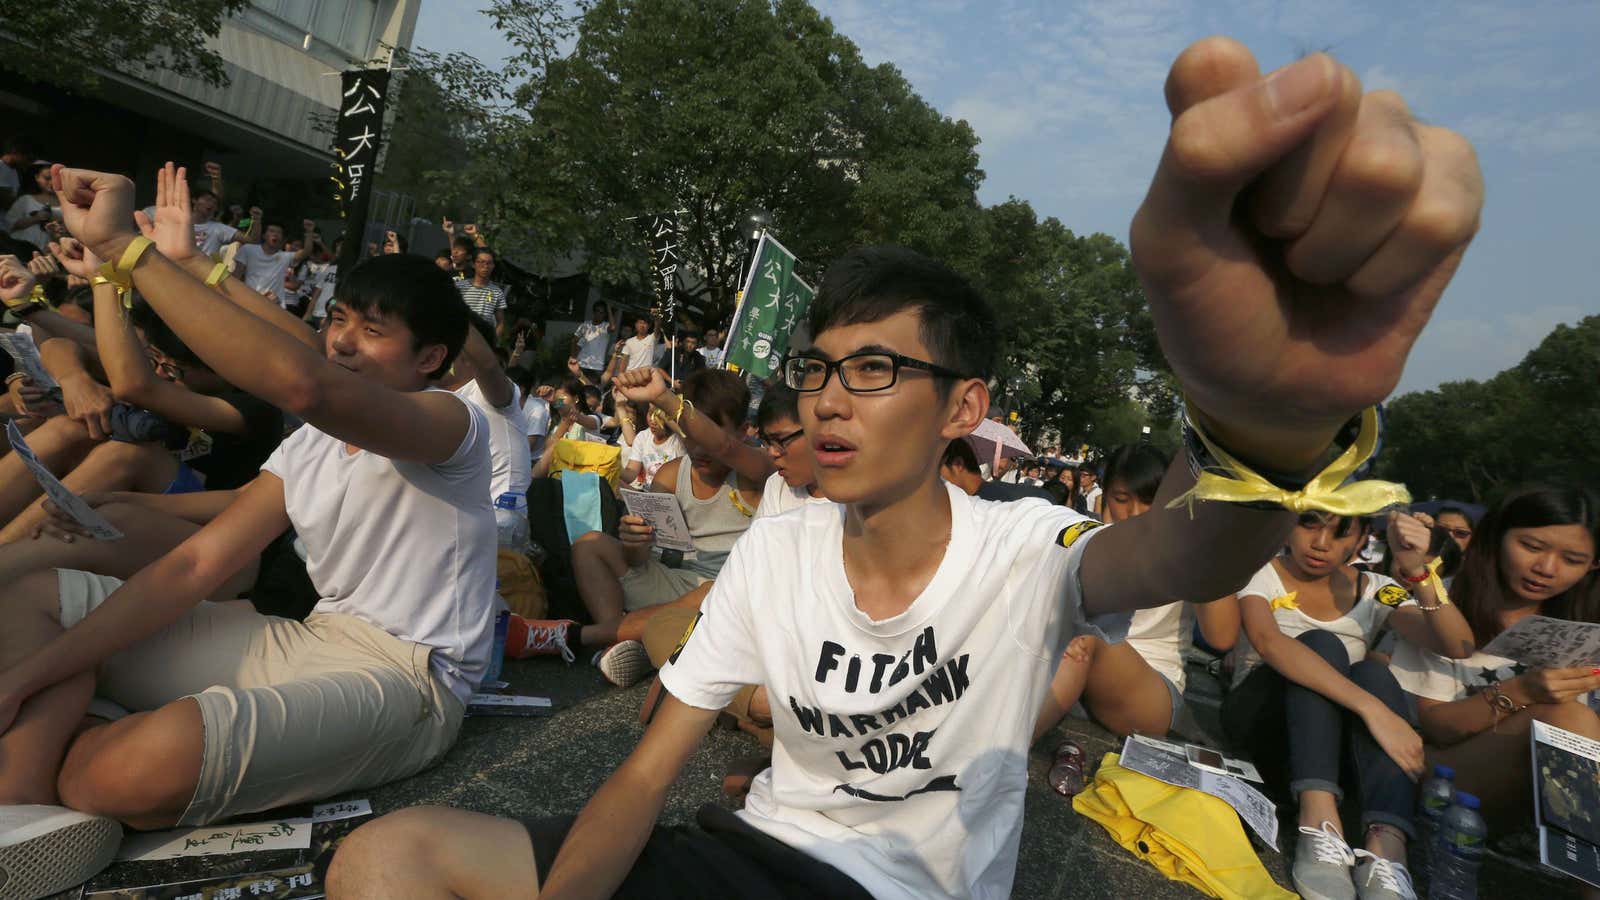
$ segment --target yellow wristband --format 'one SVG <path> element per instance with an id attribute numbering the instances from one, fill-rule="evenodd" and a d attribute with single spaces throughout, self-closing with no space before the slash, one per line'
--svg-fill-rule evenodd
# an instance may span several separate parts
<path id="1" fill-rule="evenodd" d="M 231 274 L 228 266 L 224 263 L 218 262 L 214 266 L 206 278 L 204 283 L 209 287 L 216 287 Z"/>
<path id="2" fill-rule="evenodd" d="M 131 277 L 132 271 L 147 250 L 154 245 L 154 241 L 141 235 L 134 238 L 125 249 L 116 266 L 116 272 L 126 277 Z"/>
<path id="3" fill-rule="evenodd" d="M 30 300 L 35 303 L 39 304 L 48 308 L 50 304 L 43 284 L 35 283 L 30 294 Z"/>
<path id="4" fill-rule="evenodd" d="M 90 278 L 90 282 L 92 286 L 98 286 L 109 285 L 113 287 L 117 286 L 115 282 L 103 275 L 97 274 Z"/>

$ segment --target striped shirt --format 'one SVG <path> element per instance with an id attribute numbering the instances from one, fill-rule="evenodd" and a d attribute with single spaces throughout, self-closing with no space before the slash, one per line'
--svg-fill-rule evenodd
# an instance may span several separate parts
<path id="1" fill-rule="evenodd" d="M 491 282 L 484 286 L 478 286 L 472 280 L 458 279 L 455 284 L 467 306 L 476 314 L 493 325 L 497 312 L 507 307 L 507 296 L 505 288 L 498 284 Z"/>

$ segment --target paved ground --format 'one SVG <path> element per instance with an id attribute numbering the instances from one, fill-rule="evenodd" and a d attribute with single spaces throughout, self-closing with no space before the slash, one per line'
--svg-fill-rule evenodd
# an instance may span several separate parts
<path id="1" fill-rule="evenodd" d="M 593 668 L 545 659 L 508 664 L 505 678 L 513 684 L 509 692 L 550 696 L 560 711 L 551 719 L 475 718 L 466 721 L 459 742 L 441 764 L 411 779 L 353 796 L 369 797 L 377 813 L 426 802 L 498 814 L 529 815 L 574 813 L 632 747 L 640 732 L 635 716 L 646 688 L 610 689 Z M 1014 894 L 1017 898 L 1118 897 L 1166 898 L 1200 896 L 1189 888 L 1167 880 L 1112 842 L 1097 825 L 1073 813 L 1068 802 L 1051 792 L 1043 781 L 1050 751 L 1062 735 L 1051 734 L 1031 754 L 1023 840 Z M 253 853 L 227 859 L 116 865 L 93 880 L 89 889 L 109 889 L 226 874 L 243 874 L 306 863 L 317 847 L 311 852 Z M 721 780 L 729 762 L 757 751 L 755 741 L 741 733 L 713 731 L 672 792 L 665 814 L 666 821 L 690 822 L 698 805 L 721 801 Z M 1545 875 L 1528 862 L 1497 856 L 1485 870 L 1479 895 L 1486 900 L 1523 897 L 1554 898 L 1577 896 L 1568 886 Z M 1200 726 L 1215 720 L 1216 683 L 1192 668 L 1190 698 Z M 1072 719 L 1061 729 L 1079 740 L 1096 760 L 1117 746 L 1109 734 L 1088 723 Z M 1281 884 L 1288 885 L 1285 857 L 1263 850 L 1264 864 Z M 1292 822 L 1283 823 L 1284 834 L 1294 834 Z M 318 832 L 317 844 L 329 837 Z"/>

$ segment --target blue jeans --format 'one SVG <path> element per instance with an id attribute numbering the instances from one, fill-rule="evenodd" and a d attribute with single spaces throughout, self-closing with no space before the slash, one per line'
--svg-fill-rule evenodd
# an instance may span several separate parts
<path id="1" fill-rule="evenodd" d="M 1221 709 L 1223 729 L 1232 745 L 1250 754 L 1270 786 L 1286 787 L 1294 798 L 1307 789 L 1330 791 L 1341 804 L 1348 784 L 1362 802 L 1362 831 L 1374 824 L 1388 824 L 1414 838 L 1415 784 L 1374 739 L 1360 718 L 1319 693 L 1290 682 L 1268 665 L 1262 664 L 1226 696 Z M 1352 664 L 1344 645 L 1331 631 L 1311 630 L 1296 638 L 1345 676 L 1403 718 L 1410 720 L 1408 699 L 1385 664 L 1364 660 Z"/>

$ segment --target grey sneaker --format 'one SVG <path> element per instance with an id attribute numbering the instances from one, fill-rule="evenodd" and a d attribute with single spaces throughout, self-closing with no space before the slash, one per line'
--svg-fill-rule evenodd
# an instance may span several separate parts
<path id="1" fill-rule="evenodd" d="M 1405 864 L 1383 858 L 1364 850 L 1354 850 L 1359 860 L 1353 870 L 1353 876 L 1359 900 L 1417 900 L 1410 874 Z"/>
<path id="2" fill-rule="evenodd" d="M 1331 822 L 1324 822 L 1319 830 L 1300 826 L 1292 874 L 1295 889 L 1307 900 L 1357 900 L 1357 894 L 1351 873 L 1357 857 Z"/>
<path id="3" fill-rule="evenodd" d="M 109 865 L 121 841 L 121 826 L 114 820 L 82 813 L 60 806 L 32 805 L 0 806 L 0 897 L 27 900 L 48 896 L 83 883 Z"/>
<path id="4" fill-rule="evenodd" d="M 638 682 L 652 670 L 651 662 L 643 644 L 638 641 L 623 641 L 612 646 L 596 655 L 594 662 L 606 679 L 618 687 L 630 687 Z"/>

